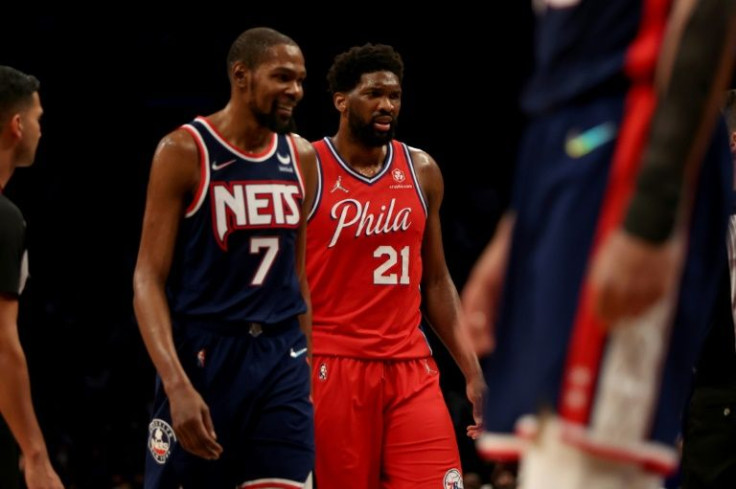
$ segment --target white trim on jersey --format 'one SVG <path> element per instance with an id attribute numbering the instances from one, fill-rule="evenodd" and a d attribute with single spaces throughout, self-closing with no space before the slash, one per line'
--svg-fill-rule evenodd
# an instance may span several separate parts
<path id="1" fill-rule="evenodd" d="M 276 151 L 278 146 L 277 141 L 277 134 L 273 132 L 271 140 L 270 146 L 263 154 L 257 155 L 251 153 L 247 153 L 234 146 L 226 140 L 221 137 L 220 135 L 207 119 L 201 116 L 199 116 L 194 119 L 199 121 L 216 140 L 221 143 L 223 147 L 238 157 L 254 163 L 262 162 L 270 158 Z"/>
<path id="2" fill-rule="evenodd" d="M 428 216 L 428 207 L 426 202 L 424 196 L 420 183 L 415 170 L 413 160 L 411 156 L 410 149 L 415 149 L 419 151 L 419 149 L 410 147 L 404 143 L 401 143 L 414 182 L 418 196 L 423 207 L 425 212 L 425 216 Z"/>
<path id="3" fill-rule="evenodd" d="M 371 177 L 368 177 L 356 171 L 341 158 L 329 137 L 324 138 L 329 149 L 342 168 L 351 175 L 364 182 L 370 184 L 378 180 L 387 173 L 393 162 L 393 146 L 390 141 L 387 145 L 387 154 L 380 171 Z"/>
<path id="4" fill-rule="evenodd" d="M 247 489 L 252 487 L 265 488 L 292 489 L 306 489 L 305 482 L 299 482 L 291 480 L 278 478 L 262 478 L 240 484 L 237 489 Z M 310 481 L 309 477 L 306 481 Z"/>
<path id="5" fill-rule="evenodd" d="M 307 221 L 310 221 L 317 211 L 319 207 L 321 201 L 323 190 L 323 179 L 322 162 L 318 152 L 315 150 L 316 161 L 317 165 L 317 181 L 315 195 L 310 209 L 307 217 Z"/>
<path id="6" fill-rule="evenodd" d="M 205 143 L 201 135 L 196 127 L 190 124 L 186 124 L 181 127 L 192 135 L 199 150 L 200 162 L 200 166 L 204 168 L 204 177 L 201 181 L 195 195 L 196 200 L 192 202 L 187 207 L 188 210 L 185 215 L 186 218 L 193 216 L 201 207 L 206 197 L 210 181 L 210 163 L 209 154 Z"/>

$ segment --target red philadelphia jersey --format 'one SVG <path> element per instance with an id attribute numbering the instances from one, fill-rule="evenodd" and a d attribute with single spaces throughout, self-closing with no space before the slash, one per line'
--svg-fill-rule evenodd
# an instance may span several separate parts
<path id="1" fill-rule="evenodd" d="M 369 178 L 353 170 L 343 161 L 329 138 L 313 143 L 319 158 L 320 174 L 315 204 L 308 219 L 306 265 L 313 310 L 313 354 L 373 359 L 401 359 L 425 357 L 432 353 L 420 328 L 421 316 L 420 312 L 422 267 L 421 249 L 427 214 L 426 204 L 413 167 L 408 146 L 395 140 L 390 142 L 383 168 L 374 176 Z"/>

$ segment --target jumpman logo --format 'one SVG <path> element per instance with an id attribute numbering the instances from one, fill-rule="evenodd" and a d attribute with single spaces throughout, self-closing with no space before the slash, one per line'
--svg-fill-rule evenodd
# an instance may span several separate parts
<path id="1" fill-rule="evenodd" d="M 340 190 L 346 193 L 350 192 L 346 188 L 342 186 L 341 181 L 342 176 L 338 176 L 337 180 L 331 190 L 331 193 L 333 193 L 337 190 Z"/>

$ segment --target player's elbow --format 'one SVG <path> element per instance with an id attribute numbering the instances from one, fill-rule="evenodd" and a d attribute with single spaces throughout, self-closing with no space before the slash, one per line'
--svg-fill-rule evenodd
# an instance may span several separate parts
<path id="1" fill-rule="evenodd" d="M 134 308 L 140 305 L 140 302 L 147 297 L 150 297 L 151 293 L 154 288 L 159 287 L 162 281 L 150 270 L 144 267 L 137 266 L 133 275 L 133 304 Z"/>

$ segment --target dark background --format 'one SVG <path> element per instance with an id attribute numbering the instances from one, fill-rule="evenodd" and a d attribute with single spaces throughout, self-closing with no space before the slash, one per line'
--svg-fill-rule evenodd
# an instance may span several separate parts
<path id="1" fill-rule="evenodd" d="M 19 17 L 0 31 L 0 61 L 40 78 L 44 132 L 34 167 L 16 171 L 6 191 L 24 212 L 28 225 L 31 280 L 22 300 L 20 328 L 29 363 L 35 404 L 55 463 L 69 488 L 137 487 L 145 453 L 149 402 L 153 392 L 153 369 L 142 343 L 132 311 L 132 283 L 150 162 L 157 142 L 166 133 L 197 115 L 213 113 L 227 103 L 229 92 L 225 60 L 230 43 L 246 28 L 261 25 L 273 27 L 292 37 L 303 49 L 307 66 L 306 95 L 296 113 L 299 134 L 311 140 L 335 133 L 338 118 L 326 90 L 325 73 L 335 55 L 354 45 L 377 41 L 394 45 L 405 60 L 404 94 L 397 138 L 431 153 L 443 172 L 446 189 L 442 215 L 447 263 L 459 290 L 508 200 L 517 140 L 523 120 L 517 109 L 519 92 L 531 64 L 531 14 L 526 1 L 494 4 L 492 18 L 462 4 L 398 14 L 399 6 L 364 4 L 298 11 L 281 4 L 264 7 L 216 9 L 203 13 L 157 15 L 127 12 L 86 12 L 82 21 L 78 17 L 32 13 Z M 434 349 L 443 373 L 443 389 L 456 422 L 466 470 L 482 470 L 463 431 L 470 420 L 461 376 L 440 346 Z"/>

